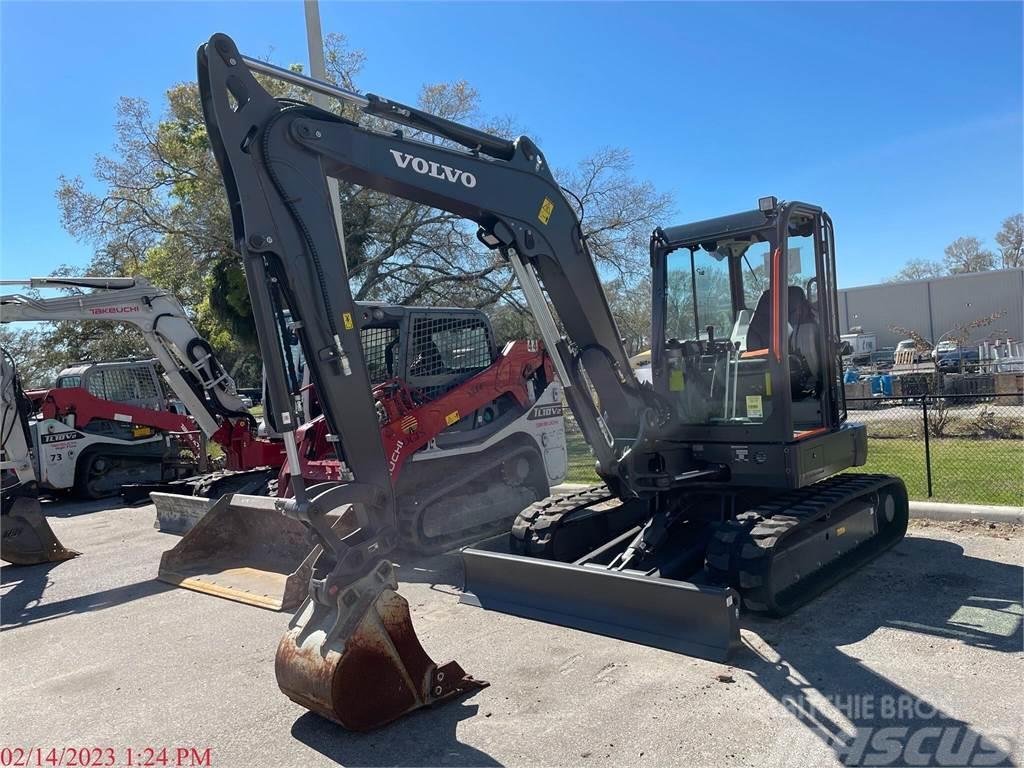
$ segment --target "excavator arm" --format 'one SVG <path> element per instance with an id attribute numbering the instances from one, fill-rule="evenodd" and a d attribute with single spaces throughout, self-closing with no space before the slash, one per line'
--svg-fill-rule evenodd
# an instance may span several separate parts
<path id="1" fill-rule="evenodd" d="M 50 298 L 40 298 L 19 294 L 0 295 L 0 322 L 39 321 L 82 321 L 99 320 L 124 322 L 135 326 L 140 330 L 147 345 L 162 366 L 172 388 L 207 437 L 213 437 L 220 427 L 223 419 L 251 419 L 247 409 L 237 395 L 234 382 L 216 358 L 210 345 L 196 330 L 181 305 L 173 295 L 150 284 L 144 278 L 70 277 L 41 277 L 23 281 L 11 280 L 0 281 L 4 285 L 21 285 L 33 288 L 80 288 L 94 289 L 88 293 Z"/>

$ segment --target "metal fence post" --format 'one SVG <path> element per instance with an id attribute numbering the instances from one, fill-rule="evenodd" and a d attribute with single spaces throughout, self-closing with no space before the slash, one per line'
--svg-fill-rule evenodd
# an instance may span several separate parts
<path id="1" fill-rule="evenodd" d="M 922 395 L 921 399 L 923 418 L 924 436 L 925 458 L 926 481 L 927 487 L 927 497 L 931 498 L 933 495 L 930 449 L 929 434 L 929 428 L 927 406 L 927 395 Z"/>

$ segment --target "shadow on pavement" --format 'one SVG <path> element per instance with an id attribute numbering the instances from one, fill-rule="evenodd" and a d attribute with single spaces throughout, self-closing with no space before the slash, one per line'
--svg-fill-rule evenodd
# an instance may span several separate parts
<path id="1" fill-rule="evenodd" d="M 292 734 L 296 739 L 343 766 L 501 766 L 499 762 L 486 753 L 459 741 L 456 732 L 457 725 L 460 721 L 476 716 L 479 707 L 463 699 L 418 711 L 383 728 L 369 733 L 353 733 L 308 711 L 293 723 Z"/>
<path id="2" fill-rule="evenodd" d="M 70 518 L 92 513 L 125 507 L 123 500 L 118 496 L 94 500 L 80 500 L 69 497 L 47 500 L 42 501 L 41 505 L 44 516 L 61 519 Z"/>
<path id="3" fill-rule="evenodd" d="M 32 566 L 6 566 L 0 569 L 0 582 L 5 587 L 0 598 L 0 626 L 4 631 L 61 617 L 67 615 L 100 610 L 169 590 L 175 587 L 154 579 L 109 589 L 90 594 L 40 605 L 39 601 L 50 582 L 49 572 L 61 563 L 45 563 Z M 10 589 L 6 589 L 7 585 L 13 585 Z"/>
<path id="4" fill-rule="evenodd" d="M 842 649 L 880 630 L 900 630 L 945 639 L 953 638 L 971 647 L 1008 654 L 1019 653 L 1024 645 L 1021 624 L 1022 581 L 1024 568 L 965 556 L 961 546 L 947 541 L 911 537 L 792 616 L 777 622 L 746 617 L 743 625 L 757 633 L 770 647 L 764 655 L 749 646 L 735 663 L 777 700 L 813 735 L 832 748 L 843 765 L 1013 765 L 1015 731 L 1011 700 L 1007 700 L 1002 722 L 984 724 L 1006 730 L 983 733 L 891 680 Z M 790 728 L 779 735 L 770 764 L 801 765 L 805 754 Z M 920 651 L 919 640 L 911 645 Z M 953 681 L 957 670 L 949 669 Z"/>
<path id="5" fill-rule="evenodd" d="M 397 575 L 400 583 L 421 583 L 430 585 L 433 590 L 456 596 L 460 595 L 464 584 L 463 570 L 461 556 L 459 550 L 438 555 L 428 556 L 413 553 L 399 552 L 395 553 L 392 559 L 397 568 Z"/>

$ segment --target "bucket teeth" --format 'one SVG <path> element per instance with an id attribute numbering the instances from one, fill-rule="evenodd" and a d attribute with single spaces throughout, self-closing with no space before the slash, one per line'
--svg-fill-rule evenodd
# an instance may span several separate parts
<path id="1" fill-rule="evenodd" d="M 79 556 L 79 552 L 65 548 L 59 541 L 49 525 L 37 499 L 28 497 L 20 497 L 10 501 L 5 501 L 5 505 L 10 504 L 9 509 L 5 509 L 0 517 L 0 559 L 15 565 L 31 565 L 49 562 L 59 562 Z"/>
<path id="2" fill-rule="evenodd" d="M 274 665 L 279 687 L 291 700 L 352 731 L 366 731 L 381 727 L 418 708 L 444 701 L 465 692 L 488 686 L 468 675 L 455 661 L 439 666 L 426 653 L 414 632 L 407 601 L 399 595 L 393 569 L 389 561 L 380 561 L 374 569 L 338 594 L 334 605 L 326 606 L 307 599 L 279 644 Z"/>

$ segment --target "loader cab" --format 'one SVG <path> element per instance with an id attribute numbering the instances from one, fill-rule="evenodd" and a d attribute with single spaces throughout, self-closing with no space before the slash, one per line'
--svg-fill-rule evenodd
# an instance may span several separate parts
<path id="1" fill-rule="evenodd" d="M 371 385 L 376 386 L 397 377 L 432 399 L 445 393 L 465 380 L 487 368 L 498 355 L 488 317 L 479 310 L 439 307 L 406 307 L 398 305 L 358 303 L 360 311 L 360 336 Z"/>
<path id="2" fill-rule="evenodd" d="M 56 388 L 82 388 L 95 397 L 112 402 L 118 402 L 153 410 L 165 410 L 166 404 L 156 359 L 139 360 L 130 359 L 113 361 L 77 363 L 61 371 L 56 380 Z"/>
<path id="3" fill-rule="evenodd" d="M 779 203 L 773 198 L 763 198 L 756 210 L 656 231 L 652 239 L 654 305 L 653 334 L 652 373 L 654 388 L 674 404 L 677 439 L 693 443 L 718 442 L 742 445 L 792 443 L 837 432 L 846 420 L 840 374 L 834 243 L 831 219 L 820 207 L 798 202 Z M 754 450 L 750 462 L 765 454 Z"/>

